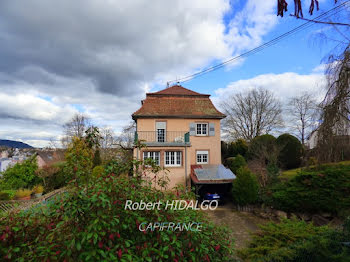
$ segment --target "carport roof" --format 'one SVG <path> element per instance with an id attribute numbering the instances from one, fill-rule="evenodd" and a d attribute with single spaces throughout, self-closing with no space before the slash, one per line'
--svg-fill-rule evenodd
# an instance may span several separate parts
<path id="1" fill-rule="evenodd" d="M 220 164 L 221 165 L 192 165 L 191 168 L 191 177 L 192 181 L 196 184 L 218 184 L 231 183 L 236 177 L 233 172 L 229 169 Z"/>

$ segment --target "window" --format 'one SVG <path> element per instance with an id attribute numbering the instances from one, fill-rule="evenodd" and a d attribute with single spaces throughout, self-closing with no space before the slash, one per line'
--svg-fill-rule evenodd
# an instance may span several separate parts
<path id="1" fill-rule="evenodd" d="M 209 162 L 209 155 L 208 151 L 197 151 L 196 155 L 197 159 L 197 164 L 208 164 Z"/>
<path id="2" fill-rule="evenodd" d="M 157 142 L 165 142 L 165 129 L 157 129 Z"/>
<path id="3" fill-rule="evenodd" d="M 164 143 L 166 140 L 166 124 L 168 124 L 164 121 L 156 121 L 156 141 L 159 142 Z"/>
<path id="4" fill-rule="evenodd" d="M 165 154 L 165 166 L 181 166 L 182 158 L 182 152 L 180 151 L 166 151 Z"/>
<path id="5" fill-rule="evenodd" d="M 155 161 L 156 165 L 160 165 L 160 152 L 152 151 L 144 151 L 143 154 L 143 160 L 149 159 L 153 159 Z"/>
<path id="6" fill-rule="evenodd" d="M 197 123 L 196 126 L 196 135 L 199 136 L 204 136 L 208 135 L 208 124 L 206 123 Z"/>

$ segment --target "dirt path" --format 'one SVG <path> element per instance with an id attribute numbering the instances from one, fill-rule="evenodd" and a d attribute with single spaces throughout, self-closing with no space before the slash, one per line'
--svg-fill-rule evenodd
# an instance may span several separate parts
<path id="1" fill-rule="evenodd" d="M 231 229 L 233 236 L 235 240 L 235 244 L 236 250 L 246 246 L 247 241 L 251 239 L 249 232 L 254 232 L 259 229 L 257 225 L 265 223 L 270 221 L 258 217 L 248 212 L 241 212 L 235 211 L 231 205 L 227 205 L 218 207 L 215 211 L 206 211 L 213 222 L 219 225 L 225 225 Z"/>

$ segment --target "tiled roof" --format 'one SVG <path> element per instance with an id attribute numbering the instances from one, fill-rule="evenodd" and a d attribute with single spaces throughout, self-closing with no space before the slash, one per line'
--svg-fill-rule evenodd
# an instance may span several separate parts
<path id="1" fill-rule="evenodd" d="M 183 118 L 218 118 L 220 119 L 226 116 L 217 110 L 209 98 L 210 95 L 202 94 L 198 93 L 177 85 L 160 91 L 155 93 L 150 93 L 146 94 L 146 99 L 142 103 L 142 107 L 132 115 L 133 119 L 148 117 L 152 117 Z"/>
<path id="2" fill-rule="evenodd" d="M 51 164 L 56 162 L 63 161 L 64 159 L 64 151 L 59 149 L 58 149 L 54 151 L 41 151 L 41 150 L 37 152 L 38 156 L 40 156 L 45 163 L 47 164 Z"/>
<path id="3" fill-rule="evenodd" d="M 202 94 L 201 94 L 183 87 L 179 85 L 175 85 L 157 92 L 145 94 L 149 96 L 168 95 L 172 95 L 189 96 L 208 96 L 210 95 Z"/>

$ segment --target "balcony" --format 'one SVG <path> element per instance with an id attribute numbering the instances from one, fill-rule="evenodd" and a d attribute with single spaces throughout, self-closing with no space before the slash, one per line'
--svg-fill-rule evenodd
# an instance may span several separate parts
<path id="1" fill-rule="evenodd" d="M 189 132 L 185 131 L 169 131 L 159 130 L 157 131 L 139 131 L 135 132 L 135 139 L 134 137 L 135 145 L 137 141 L 138 141 L 147 146 L 190 146 L 189 136 Z"/>

